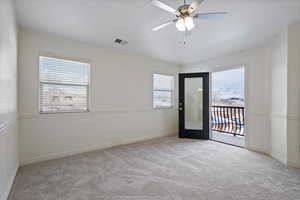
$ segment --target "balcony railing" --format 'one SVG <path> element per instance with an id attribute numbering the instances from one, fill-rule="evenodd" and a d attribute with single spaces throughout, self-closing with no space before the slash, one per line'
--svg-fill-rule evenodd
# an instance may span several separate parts
<path id="1" fill-rule="evenodd" d="M 212 130 L 226 133 L 233 134 L 234 136 L 238 135 L 240 136 L 244 136 L 245 124 L 245 111 L 244 107 L 240 107 L 222 106 L 212 106 Z"/>

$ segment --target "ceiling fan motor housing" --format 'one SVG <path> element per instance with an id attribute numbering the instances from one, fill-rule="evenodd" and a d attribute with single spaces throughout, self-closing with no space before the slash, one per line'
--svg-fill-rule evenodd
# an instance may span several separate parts
<path id="1" fill-rule="evenodd" d="M 185 17 L 190 15 L 189 10 L 190 5 L 186 4 L 185 4 L 181 6 L 177 9 L 178 11 L 178 12 L 182 15 L 178 17 Z"/>
<path id="2" fill-rule="evenodd" d="M 200 5 L 204 0 L 192 0 L 191 4 L 185 3 L 188 1 L 184 0 L 183 5 L 182 5 L 176 9 L 173 8 L 167 5 L 159 0 L 150 0 L 150 1 L 153 5 L 170 13 L 171 13 L 176 16 L 176 19 L 170 20 L 152 29 L 154 31 L 156 31 L 166 27 L 174 23 L 176 24 L 176 28 L 180 31 L 184 31 L 186 32 L 193 29 L 195 27 L 194 20 L 195 19 L 210 19 L 214 17 L 221 16 L 222 16 L 228 13 L 224 12 L 218 12 L 202 13 L 198 13 L 194 14 L 197 8 L 198 9 Z"/>

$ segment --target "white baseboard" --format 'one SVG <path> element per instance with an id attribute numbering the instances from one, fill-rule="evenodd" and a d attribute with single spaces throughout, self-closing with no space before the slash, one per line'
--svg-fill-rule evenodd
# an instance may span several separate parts
<path id="1" fill-rule="evenodd" d="M 1 195 L 0 200 L 8 200 L 9 196 L 13 189 L 14 182 L 17 174 L 18 168 L 18 166 L 14 171 L 13 175 L 12 175 L 8 181 L 6 189 L 5 189 L 3 194 Z"/>
<path id="2" fill-rule="evenodd" d="M 274 159 L 284 164 L 285 165 L 287 165 L 287 160 L 286 160 L 278 155 L 277 155 L 273 153 L 272 152 L 269 156 Z"/>
<path id="3" fill-rule="evenodd" d="M 271 155 L 269 151 L 265 149 L 263 149 L 255 148 L 247 146 L 246 148 L 247 150 L 259 153 L 266 155 L 271 157 Z"/>
<path id="4" fill-rule="evenodd" d="M 80 154 L 88 152 L 102 149 L 110 147 L 109 145 L 93 145 L 95 146 L 90 146 L 86 148 L 76 149 L 68 151 L 56 153 L 52 153 L 44 155 L 37 156 L 32 158 L 28 158 L 20 161 L 22 166 L 35 163 L 41 162 L 49 160 L 57 159 L 69 156 Z"/>
<path id="5" fill-rule="evenodd" d="M 140 142 L 156 138 L 171 136 L 174 136 L 174 133 L 171 134 L 161 135 L 160 136 L 144 137 L 136 139 L 136 138 L 131 139 L 126 141 L 121 142 L 123 143 L 113 144 L 109 144 L 95 145 L 84 148 L 79 149 L 75 149 L 68 151 L 56 153 L 52 153 L 45 155 L 37 156 L 33 158 L 26 159 L 21 159 L 20 164 L 22 166 L 35 163 L 41 162 L 49 160 L 57 159 L 75 155 L 89 152 L 103 149 L 112 147 Z"/>
<path id="6" fill-rule="evenodd" d="M 295 161 L 291 160 L 287 162 L 287 165 L 290 167 L 296 168 L 300 169 L 300 162 Z"/>

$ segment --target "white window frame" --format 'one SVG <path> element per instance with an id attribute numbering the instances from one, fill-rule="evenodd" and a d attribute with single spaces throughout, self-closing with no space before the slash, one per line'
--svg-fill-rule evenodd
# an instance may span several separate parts
<path id="1" fill-rule="evenodd" d="M 175 95 L 174 97 L 175 85 L 175 76 L 171 74 L 160 73 L 158 72 L 154 72 L 152 75 L 152 108 L 155 109 L 173 109 L 174 107 L 174 103 L 175 101 L 174 102 Z M 172 85 L 172 89 L 170 90 L 155 90 L 154 87 L 154 75 L 159 75 L 168 76 L 173 78 Z M 171 92 L 171 106 L 154 106 L 154 91 L 166 91 Z"/>
<path id="2" fill-rule="evenodd" d="M 88 60 L 82 59 L 77 59 L 59 56 L 54 55 L 49 53 L 40 53 L 38 56 L 38 86 L 39 84 L 38 91 L 38 102 L 39 114 L 55 114 L 74 113 L 86 113 L 90 112 L 90 76 L 91 64 Z M 41 86 L 42 84 L 55 85 L 75 86 L 82 86 L 87 87 L 87 109 L 85 110 L 79 111 L 81 110 L 77 110 L 71 111 L 73 110 L 67 111 L 47 111 L 45 112 L 41 111 Z M 84 63 L 89 65 L 88 68 L 88 85 L 76 84 L 68 84 L 54 83 L 42 82 L 40 79 L 40 57 L 46 57 L 50 58 L 66 60 L 68 61 Z"/>

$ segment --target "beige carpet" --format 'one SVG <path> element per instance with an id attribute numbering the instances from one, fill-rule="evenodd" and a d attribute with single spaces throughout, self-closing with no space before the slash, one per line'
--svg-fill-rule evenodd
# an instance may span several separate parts
<path id="1" fill-rule="evenodd" d="M 300 170 L 287 168 L 278 162 L 266 156 L 239 148 L 211 141 L 191 140 L 178 139 L 173 136 L 139 143 L 107 149 L 57 160 L 49 161 L 20 168 L 17 178 L 15 192 L 12 199 L 19 200 L 300 200 Z"/>

